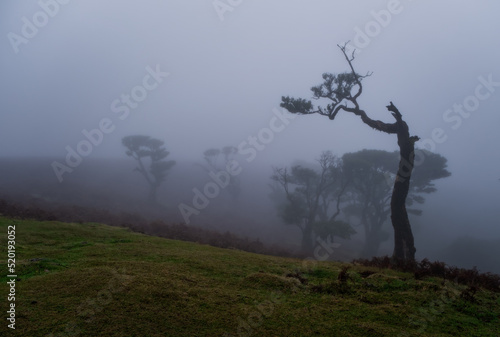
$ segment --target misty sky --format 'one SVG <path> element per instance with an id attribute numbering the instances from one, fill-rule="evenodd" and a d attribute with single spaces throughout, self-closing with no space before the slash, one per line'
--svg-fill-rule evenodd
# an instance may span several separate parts
<path id="1" fill-rule="evenodd" d="M 349 68 L 336 45 L 349 41 L 359 50 L 354 65 L 359 73 L 374 72 L 365 82 L 360 105 L 373 118 L 393 122 L 385 107 L 391 100 L 399 108 L 413 133 L 422 139 L 418 146 L 427 146 L 448 158 L 452 177 L 439 183 L 443 187 L 458 188 L 478 196 L 485 188 L 492 196 L 500 190 L 499 126 L 500 86 L 499 2 L 495 1 L 373 1 L 289 0 L 263 1 L 231 0 L 149 1 L 44 0 L 38 1 L 4 1 L 0 4 L 1 62 L 0 90 L 1 94 L 0 156 L 49 156 L 64 159 L 67 145 L 74 149 L 85 137 L 81 131 L 98 128 L 102 119 L 111 120 L 113 128 L 90 153 L 91 157 L 124 157 L 121 137 L 132 134 L 147 134 L 164 140 L 173 158 L 199 160 L 203 151 L 210 147 L 238 146 L 270 125 L 283 94 L 311 98 L 310 86 L 320 84 L 322 72 L 343 72 Z M 370 129 L 356 117 L 343 112 L 333 122 L 322 116 L 297 116 L 260 151 L 251 165 L 289 164 L 294 159 L 314 160 L 324 149 L 338 154 L 367 148 L 397 150 L 396 137 Z M 126 111 L 122 95 L 131 95 L 134 90 L 140 99 Z M 159 82 L 145 76 L 156 69 L 162 74 Z M 462 112 L 454 111 L 454 104 L 466 105 Z"/>

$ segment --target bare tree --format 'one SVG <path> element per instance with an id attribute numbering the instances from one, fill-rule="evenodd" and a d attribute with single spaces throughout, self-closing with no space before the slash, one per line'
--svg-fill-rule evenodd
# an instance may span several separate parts
<path id="1" fill-rule="evenodd" d="M 352 64 L 354 57 L 354 52 L 349 56 L 346 51 L 346 43 L 342 46 L 338 45 L 350 67 L 350 71 L 338 74 L 324 73 L 323 77 L 324 83 L 311 88 L 314 99 L 327 99 L 330 103 L 324 107 L 318 106 L 315 110 L 311 101 L 299 98 L 282 97 L 281 106 L 292 113 L 305 114 L 318 114 L 326 116 L 332 121 L 340 111 L 350 112 L 360 117 L 363 122 L 374 129 L 390 134 L 396 134 L 400 157 L 399 165 L 391 197 L 391 218 L 394 231 L 395 242 L 393 255 L 393 259 L 400 260 L 415 261 L 415 250 L 414 239 L 406 208 L 406 201 L 410 185 L 410 180 L 414 165 L 414 143 L 419 140 L 419 136 L 410 136 L 409 129 L 400 112 L 392 102 L 387 107 L 395 120 L 393 124 L 371 119 L 364 110 L 359 107 L 358 99 L 363 92 L 362 80 L 372 74 L 360 75 L 356 73 Z"/>

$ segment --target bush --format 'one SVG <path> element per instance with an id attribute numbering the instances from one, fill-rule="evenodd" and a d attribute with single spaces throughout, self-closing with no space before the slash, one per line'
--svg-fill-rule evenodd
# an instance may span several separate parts
<path id="1" fill-rule="evenodd" d="M 472 289 L 479 287 L 496 292 L 500 292 L 500 275 L 489 273 L 480 273 L 475 267 L 471 269 L 460 268 L 453 266 L 448 266 L 443 262 L 438 261 L 432 262 L 427 259 L 418 262 L 400 263 L 396 262 L 386 255 L 385 257 L 375 257 L 371 259 L 362 259 L 354 260 L 353 263 L 357 263 L 366 266 L 392 269 L 401 271 L 414 273 L 415 279 L 421 279 L 425 277 L 438 277 L 461 284 L 467 285 Z"/>

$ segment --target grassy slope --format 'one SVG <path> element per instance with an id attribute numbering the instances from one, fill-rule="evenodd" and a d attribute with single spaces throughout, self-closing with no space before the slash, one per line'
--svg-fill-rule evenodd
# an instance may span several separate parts
<path id="1" fill-rule="evenodd" d="M 353 265 L 349 271 L 350 278 L 344 286 L 336 279 L 343 264 L 322 262 L 307 266 L 300 260 L 272 257 L 147 236 L 100 224 L 75 224 L 14 220 L 0 217 L 2 271 L 0 280 L 2 292 L 1 311 L 6 318 L 6 225 L 15 224 L 17 235 L 17 272 L 21 280 L 17 282 L 16 310 L 17 316 L 15 335 L 24 336 L 286 336 L 498 336 L 500 332 L 500 295 L 479 290 L 475 303 L 461 299 L 460 294 L 466 287 L 434 279 L 414 280 L 412 275 L 393 271 L 372 269 L 376 273 L 365 278 L 360 273 L 369 269 Z M 287 275 L 298 270 L 308 279 L 307 285 Z M 8 330 L 6 320 L 2 317 L 1 336 Z"/>

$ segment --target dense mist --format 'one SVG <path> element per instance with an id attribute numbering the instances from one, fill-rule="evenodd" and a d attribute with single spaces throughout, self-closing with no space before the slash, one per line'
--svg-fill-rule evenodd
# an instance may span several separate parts
<path id="1" fill-rule="evenodd" d="M 297 164 L 314 167 L 322 151 L 330 151 L 339 158 L 346 153 L 369 149 L 398 151 L 397 137 L 371 129 L 355 115 L 342 112 L 333 120 L 317 115 L 295 115 L 280 107 L 282 95 L 312 99 L 311 87 L 320 84 L 324 72 L 339 73 L 351 71 L 337 45 L 345 45 L 353 52 L 356 71 L 371 75 L 363 80 L 362 107 L 373 119 L 393 122 L 386 107 L 392 100 L 402 113 L 412 133 L 421 139 L 414 146 L 444 156 L 451 176 L 434 181 L 436 191 L 425 196 L 421 216 L 410 215 L 418 259 L 428 258 L 462 266 L 500 273 L 500 209 L 498 205 L 500 190 L 499 124 L 500 86 L 499 4 L 494 1 L 459 3 L 448 1 L 365 1 L 356 3 L 324 1 L 141 1 L 78 1 L 44 0 L 37 2 L 5 2 L 0 5 L 0 31 L 3 35 L 0 51 L 1 91 L 0 138 L 0 198 L 35 205 L 62 204 L 140 214 L 148 218 L 232 233 L 296 251 L 300 249 L 301 230 L 285 223 L 271 197 L 273 168 Z M 148 185 L 121 140 L 130 135 L 146 135 L 164 142 L 168 160 L 176 161 L 157 190 L 157 205 L 147 203 Z M 356 218 L 351 224 L 357 233 L 349 239 L 334 239 L 340 244 L 332 259 L 347 260 L 359 257 L 365 237 Z M 227 146 L 236 148 L 231 169 L 225 163 L 211 168 L 204 157 L 206 149 L 221 149 Z M 216 183 L 219 170 L 231 171 L 240 184 L 237 197 Z M 380 246 L 380 255 L 390 255 L 394 245 L 392 236 Z M 390 220 L 384 224 L 384 230 L 393 235 Z"/>

